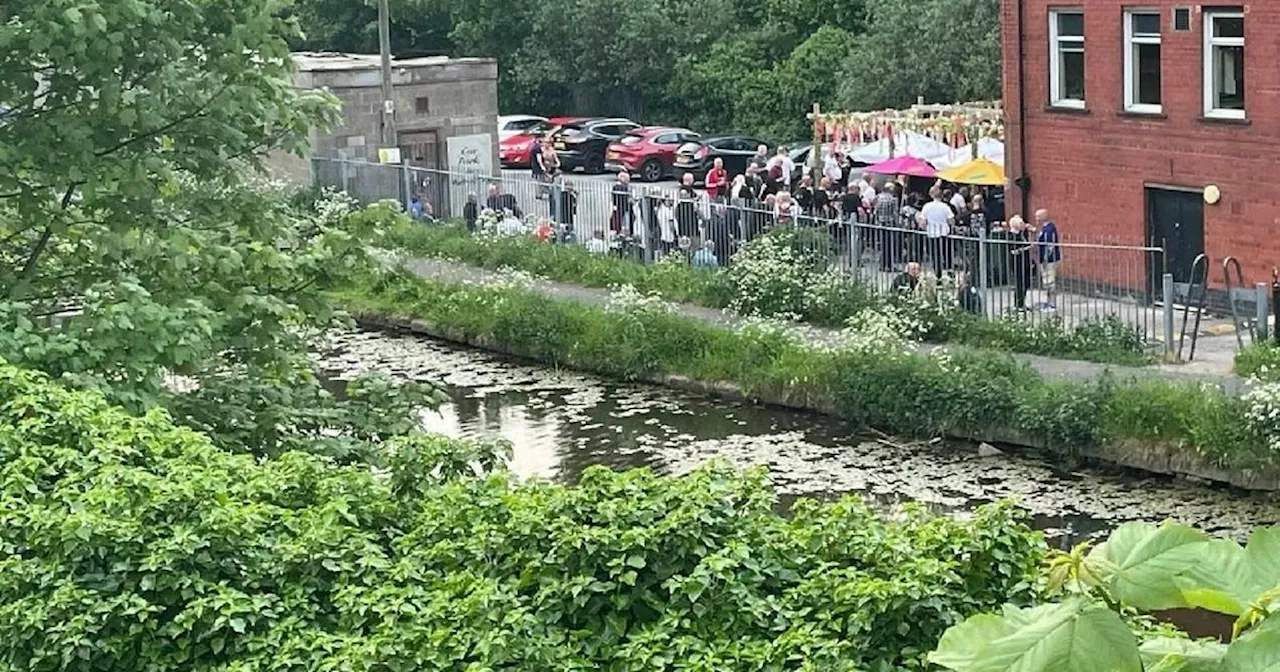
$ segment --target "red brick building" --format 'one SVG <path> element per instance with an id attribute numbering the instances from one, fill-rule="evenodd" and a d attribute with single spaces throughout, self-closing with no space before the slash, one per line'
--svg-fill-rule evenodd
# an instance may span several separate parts
<path id="1" fill-rule="evenodd" d="M 1184 1 L 1077 0 L 1073 2 L 1002 0 L 1003 64 L 1010 212 L 1029 218 L 1037 208 L 1047 208 L 1065 234 L 1078 238 L 1107 238 L 1165 247 L 1168 269 L 1185 282 L 1195 255 L 1210 255 L 1210 277 L 1216 287 L 1222 285 L 1221 261 L 1230 254 L 1243 262 L 1247 283 L 1270 279 L 1271 268 L 1280 262 L 1280 0 L 1260 0 L 1240 5 L 1200 5 Z M 1096 261 L 1074 272 L 1125 285 L 1118 270 Z"/>

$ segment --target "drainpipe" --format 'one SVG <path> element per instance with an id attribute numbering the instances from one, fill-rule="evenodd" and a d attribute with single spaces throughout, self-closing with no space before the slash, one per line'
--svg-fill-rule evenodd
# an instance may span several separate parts
<path id="1" fill-rule="evenodd" d="M 1017 76 L 1018 80 L 1019 132 L 1019 159 L 1020 163 L 1019 176 L 1016 181 L 1017 185 L 1021 192 L 1021 213 L 1024 221 L 1031 221 L 1029 193 L 1031 189 L 1031 181 L 1028 175 L 1026 115 L 1026 105 L 1027 101 L 1025 89 L 1026 84 L 1025 71 L 1025 40 L 1023 31 L 1025 10 L 1025 0 L 1017 0 L 1017 25 L 1018 57 Z"/>

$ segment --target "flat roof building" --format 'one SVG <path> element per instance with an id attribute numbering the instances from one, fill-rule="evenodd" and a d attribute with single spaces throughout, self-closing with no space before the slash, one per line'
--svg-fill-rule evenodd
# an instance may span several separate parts
<path id="1" fill-rule="evenodd" d="M 495 58 L 453 58 L 438 56 L 392 60 L 394 121 L 403 160 L 416 167 L 445 169 L 448 165 L 450 140 L 469 145 L 474 156 L 477 147 L 488 144 L 480 153 L 489 156 L 490 166 L 498 166 L 497 95 L 498 75 Z M 299 52 L 292 55 L 296 66 L 295 85 L 301 89 L 327 89 L 342 102 L 341 121 L 329 130 L 311 130 L 311 157 L 377 161 L 381 134 L 382 101 L 380 59 L 377 54 L 352 54 L 325 52 Z M 275 171 L 300 182 L 310 178 L 309 161 L 275 155 L 270 163 Z"/>

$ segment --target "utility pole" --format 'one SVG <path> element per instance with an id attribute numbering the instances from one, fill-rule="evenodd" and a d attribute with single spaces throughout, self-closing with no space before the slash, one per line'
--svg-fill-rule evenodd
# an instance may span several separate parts
<path id="1" fill-rule="evenodd" d="M 382 147 L 388 149 L 398 147 L 397 142 L 394 118 L 394 103 L 392 79 L 389 20 L 389 0 L 379 0 L 378 9 L 379 40 L 380 44 L 383 109 L 382 110 L 381 141 Z"/>

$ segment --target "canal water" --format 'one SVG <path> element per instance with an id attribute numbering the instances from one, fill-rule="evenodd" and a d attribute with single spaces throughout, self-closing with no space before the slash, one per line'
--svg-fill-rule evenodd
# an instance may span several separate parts
<path id="1" fill-rule="evenodd" d="M 647 467 L 661 473 L 681 474 L 717 457 L 743 467 L 766 466 L 783 504 L 801 496 L 827 498 L 853 492 L 887 509 L 906 501 L 922 502 L 938 512 L 960 515 L 982 503 L 1011 497 L 1030 513 L 1032 523 L 1063 547 L 1085 538 L 1098 537 L 1123 521 L 1176 519 L 1221 536 L 1244 538 L 1253 527 L 1280 523 L 1280 505 L 1272 496 L 1124 471 L 1093 468 L 1065 472 L 1054 467 L 1050 457 L 1008 453 L 987 456 L 976 444 L 946 441 L 923 442 L 869 435 L 827 416 L 727 402 L 643 384 L 627 384 L 517 361 L 416 336 L 369 332 L 337 334 L 320 361 L 331 380 L 344 380 L 371 369 L 402 379 L 442 384 L 451 401 L 423 415 L 423 428 L 458 438 L 502 437 L 513 443 L 512 471 L 523 477 L 540 477 L 571 485 L 592 464 L 618 469 Z"/>

